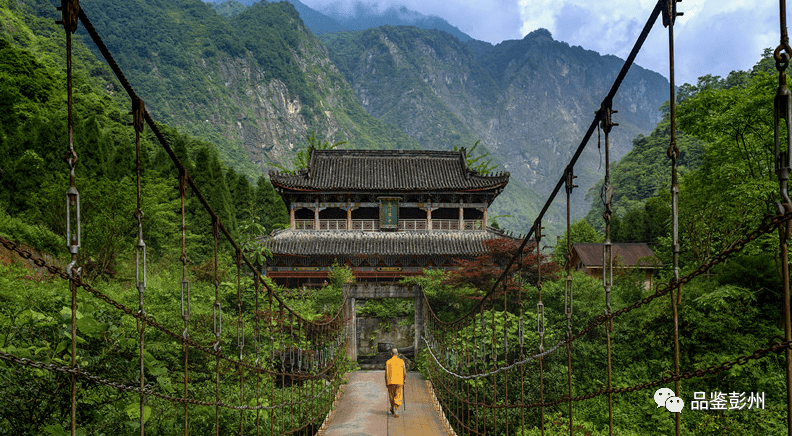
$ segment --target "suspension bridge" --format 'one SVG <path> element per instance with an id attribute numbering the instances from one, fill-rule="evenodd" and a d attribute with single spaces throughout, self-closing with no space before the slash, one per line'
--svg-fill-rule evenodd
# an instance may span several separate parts
<path id="1" fill-rule="evenodd" d="M 424 294 L 425 319 L 419 342 L 426 356 L 427 385 L 411 374 L 407 400 L 416 397 L 413 429 L 406 419 L 392 429 L 382 397 L 369 415 L 359 398 L 366 398 L 365 373 L 348 374 L 345 302 L 337 315 L 314 321 L 303 318 L 267 283 L 208 203 L 107 48 L 78 0 L 62 0 L 62 23 L 65 30 L 69 181 L 65 225 L 71 262 L 63 268 L 40 257 L 13 241 L 0 237 L 3 247 L 68 283 L 71 298 L 69 364 L 54 364 L 3 352 L 0 359 L 21 369 L 56 374 L 69 380 L 62 393 L 71 411 L 65 419 L 72 435 L 80 434 L 81 394 L 94 391 L 114 391 L 137 397 L 140 435 L 146 434 L 146 419 L 154 402 L 177 404 L 184 411 L 174 434 L 191 434 L 198 422 L 219 434 L 427 434 L 431 431 L 470 435 L 586 433 L 575 424 L 575 412 L 582 407 L 597 407 L 608 416 L 607 433 L 618 433 L 619 418 L 614 413 L 614 402 L 651 402 L 656 389 L 667 388 L 681 396 L 683 383 L 782 354 L 786 369 L 786 427 L 792 436 L 792 327 L 790 312 L 788 242 L 792 228 L 792 204 L 787 189 L 792 160 L 792 94 L 787 87 L 786 71 L 792 52 L 787 37 L 785 0 L 779 0 L 780 43 L 774 54 L 780 83 L 775 101 L 775 165 L 779 186 L 776 212 L 713 258 L 685 276 L 680 273 L 678 149 L 675 123 L 674 42 L 675 0 L 658 0 L 631 52 L 532 227 L 494 285 L 473 310 L 455 321 L 443 321 L 433 310 Z M 615 125 L 613 99 L 658 18 L 668 30 L 671 140 L 667 150 L 671 179 L 673 278 L 647 295 L 617 309 L 612 308 L 613 264 L 611 230 L 613 188 L 610 183 L 610 134 Z M 135 308 L 124 305 L 82 279 L 78 256 L 81 246 L 80 190 L 74 173 L 79 161 L 74 146 L 72 63 L 72 35 L 81 23 L 131 99 L 136 156 L 138 238 L 135 287 L 139 297 Z M 680 312 L 684 307 L 683 286 L 740 252 L 756 238 L 778 232 L 782 285 L 779 302 L 783 316 L 783 336 L 768 338 L 768 345 L 708 366 L 683 367 L 680 360 Z M 604 135 L 604 184 L 603 305 L 600 315 L 582 321 L 575 317 L 569 239 L 561 322 L 547 326 L 542 261 L 533 266 L 537 272 L 530 283 L 523 283 L 524 253 L 542 246 L 543 217 L 562 191 L 566 194 L 566 227 L 569 235 L 576 162 L 596 131 Z M 140 136 L 147 125 L 178 170 L 178 190 L 181 201 L 181 306 L 173 309 L 182 325 L 156 320 L 169 314 L 148 314 L 146 299 L 147 256 L 143 224 L 145 206 L 141 199 Z M 118 380 L 101 375 L 80 360 L 78 295 L 135 320 L 137 341 L 136 380 Z M 618 330 L 642 309 L 660 306 L 670 321 L 665 343 L 668 366 L 636 383 L 616 382 L 619 367 L 613 363 L 613 348 L 633 346 L 619 341 Z M 187 270 L 185 198 L 190 194 L 202 204 L 212 231 L 214 252 L 211 332 L 196 332 L 191 317 L 190 279 Z M 167 338 L 179 348 L 183 379 L 180 391 L 158 387 L 145 359 L 154 351 L 145 339 L 155 336 Z M 218 254 L 221 244 L 231 248 L 236 268 L 236 310 L 225 309 L 221 303 Z M 601 380 L 582 380 L 576 376 L 576 364 L 593 358 L 601 359 Z M 684 434 L 680 411 L 674 412 L 658 434 Z M 243 296 L 253 295 L 252 315 L 243 312 Z M 215 373 L 196 372 L 192 363 L 200 361 Z M 236 393 L 225 389 L 228 379 L 239 381 Z M 365 433 L 374 421 L 385 422 L 376 432 Z M 358 431 L 342 426 L 358 421 Z M 432 431 L 422 426 L 432 422 L 439 423 Z M 533 288 L 531 295 L 513 289 Z M 241 278 L 252 277 L 252 285 Z"/>

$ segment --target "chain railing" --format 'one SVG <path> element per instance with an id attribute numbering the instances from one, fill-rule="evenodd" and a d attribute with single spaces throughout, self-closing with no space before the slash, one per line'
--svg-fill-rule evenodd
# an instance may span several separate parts
<path id="1" fill-rule="evenodd" d="M 674 75 L 674 28 L 677 0 L 658 0 L 632 50 L 560 179 L 531 228 L 497 280 L 475 308 L 455 321 L 440 320 L 426 300 L 428 315 L 422 340 L 426 349 L 429 373 L 439 402 L 456 433 L 462 435 L 545 434 L 548 409 L 554 410 L 555 416 L 566 416 L 562 431 L 571 435 L 580 432 L 573 419 L 574 408 L 584 402 L 595 402 L 607 425 L 608 435 L 618 431 L 618 416 L 614 416 L 614 401 L 634 401 L 630 393 L 671 386 L 678 395 L 683 387 L 680 382 L 723 373 L 735 367 L 762 360 L 776 354 L 785 353 L 787 373 L 787 429 L 792 436 L 792 333 L 787 242 L 792 232 L 792 208 L 787 189 L 792 159 L 792 96 L 786 84 L 786 68 L 792 55 L 786 31 L 785 0 L 780 1 L 781 43 L 774 53 L 779 74 L 779 90 L 775 101 L 776 125 L 775 144 L 780 193 L 776 214 L 767 216 L 762 223 L 720 253 L 685 275 L 680 274 L 678 147 L 676 143 L 676 101 Z M 613 282 L 611 228 L 614 189 L 610 179 L 610 135 L 614 126 L 614 98 L 626 74 L 656 21 L 660 16 L 669 36 L 670 141 L 667 152 L 670 162 L 672 278 L 650 294 L 620 308 L 612 307 Z M 685 303 L 681 296 L 682 286 L 708 274 L 756 239 L 779 231 L 781 258 L 778 263 L 783 279 L 784 337 L 768 339 L 769 344 L 722 362 L 683 371 L 680 362 L 680 309 Z M 603 244 L 603 312 L 584 323 L 574 326 L 573 305 L 571 197 L 574 187 L 574 166 L 596 129 L 604 134 L 604 181 L 601 194 L 604 211 L 605 240 Z M 620 366 L 612 362 L 612 347 L 634 347 L 628 343 L 620 343 L 617 334 L 629 323 L 627 315 L 641 308 L 668 313 L 668 366 L 660 376 L 644 381 L 625 377 L 613 378 Z M 546 325 L 541 256 L 536 256 L 535 275 L 530 286 L 523 286 L 523 256 L 541 246 L 542 220 L 563 185 L 567 195 L 566 221 L 567 238 L 563 294 L 556 303 L 563 313 L 549 329 Z M 597 381 L 573 378 L 573 365 L 582 366 L 594 358 L 603 373 Z M 532 331 L 523 330 L 523 315 L 536 317 L 536 328 Z M 675 434 L 682 434 L 681 413 L 672 413 Z M 524 305 L 524 294 L 536 300 L 536 312 Z M 671 299 L 668 308 L 657 309 L 665 297 Z M 667 434 L 671 429 L 657 428 L 658 434 Z M 651 403 L 651 392 L 642 397 Z M 598 133 L 598 147 L 603 145 Z"/>
<path id="2" fill-rule="evenodd" d="M 151 397 L 184 406 L 183 434 L 189 435 L 196 407 L 214 407 L 214 434 L 221 434 L 220 411 L 226 409 L 239 410 L 239 435 L 245 432 L 245 412 L 256 411 L 255 434 L 303 434 L 315 432 L 331 408 L 345 370 L 346 362 L 343 310 L 321 322 L 307 320 L 292 309 L 263 279 L 206 200 L 120 69 L 77 0 L 62 0 L 61 9 L 66 36 L 68 144 L 66 159 L 69 166 L 69 185 L 66 195 L 66 233 L 71 262 L 64 268 L 48 263 L 10 240 L 0 237 L 0 243 L 10 251 L 68 282 L 71 295 L 71 360 L 68 366 L 46 363 L 4 352 L 0 357 L 5 362 L 29 368 L 68 375 L 70 382 L 70 431 L 75 436 L 80 430 L 78 392 L 100 386 L 138 395 L 139 433 L 145 435 L 148 402 Z M 138 237 L 135 247 L 135 287 L 137 291 L 137 308 L 128 307 L 83 280 L 77 263 L 81 240 L 80 196 L 75 175 L 77 159 L 73 141 L 72 56 L 72 36 L 81 22 L 131 99 L 136 153 L 136 206 L 134 215 L 137 222 Z M 175 332 L 146 311 L 147 257 L 144 230 L 143 178 L 140 153 L 140 136 L 147 124 L 178 170 L 178 189 L 181 207 L 181 250 L 182 274 L 180 288 L 180 312 L 184 327 Z M 97 375 L 79 359 L 78 332 L 78 291 L 116 311 L 135 320 L 138 334 L 137 387 L 132 380 L 113 380 Z M 186 225 L 185 200 L 191 193 L 203 207 L 211 222 L 213 245 L 212 343 L 208 345 L 199 340 L 206 333 L 194 331 L 195 325 L 190 323 L 193 308 L 187 271 Z M 146 363 L 147 357 L 157 351 L 146 348 L 146 337 L 154 333 L 167 337 L 182 345 L 184 378 L 182 395 L 162 390 L 148 381 L 152 377 Z M 236 268 L 236 356 L 227 355 L 223 347 L 230 335 L 228 310 L 222 306 L 218 256 L 221 242 L 233 250 Z M 205 390 L 190 389 L 198 383 L 192 379 L 198 366 L 214 367 L 214 399 L 203 398 Z M 228 377 L 237 377 L 239 382 L 238 400 L 232 400 L 219 388 L 228 384 Z M 244 314 L 242 295 L 254 295 L 255 305 Z M 245 319 L 254 319 L 254 333 L 245 332 Z M 249 377 L 255 377 L 255 396 L 245 392 L 245 387 L 252 384 Z M 243 284 L 243 278 L 253 277 L 253 285 Z M 269 412 L 269 419 L 261 420 L 260 411 Z M 205 365 L 209 356 L 214 356 L 214 365 Z M 221 378 L 221 368 L 237 368 L 232 373 L 224 370 Z M 253 342 L 253 350 L 245 347 L 247 341 Z M 170 314 L 159 314 L 170 319 Z"/>
<path id="3" fill-rule="evenodd" d="M 428 316 L 421 339 L 429 356 L 427 369 L 444 412 L 459 435 L 523 434 L 535 426 L 544 435 L 547 409 L 566 404 L 568 434 L 574 434 L 573 407 L 577 403 L 607 398 L 609 435 L 614 431 L 613 401 L 617 396 L 673 384 L 677 393 L 681 382 L 719 373 L 784 352 L 786 365 L 788 434 L 792 436 L 792 323 L 787 244 L 792 232 L 792 204 L 787 190 L 792 161 L 792 95 L 787 86 L 786 70 L 792 53 L 787 36 L 785 0 L 780 0 L 781 41 L 774 54 L 780 82 L 775 100 L 775 165 L 780 195 L 775 215 L 767 217 L 758 227 L 688 274 L 681 276 L 679 265 L 678 185 L 677 163 L 680 153 L 675 137 L 674 28 L 677 0 L 658 0 L 633 48 L 565 170 L 530 230 L 490 290 L 472 311 L 451 323 L 436 316 L 424 295 Z M 69 376 L 71 435 L 79 430 L 77 390 L 100 386 L 138 395 L 140 435 L 145 434 L 145 409 L 150 397 L 184 405 L 183 433 L 189 434 L 195 407 L 214 407 L 214 433 L 220 434 L 220 410 L 239 410 L 239 434 L 244 434 L 245 412 L 256 411 L 256 432 L 275 434 L 305 433 L 317 427 L 329 410 L 343 374 L 346 346 L 341 311 L 325 322 L 312 322 L 301 317 L 264 281 L 204 197 L 112 57 L 77 0 L 62 0 L 63 23 L 66 33 L 66 49 L 69 185 L 66 195 L 66 232 L 71 261 L 65 268 L 52 265 L 10 240 L 0 237 L 2 246 L 69 283 L 71 298 L 71 359 L 68 365 L 46 363 L 4 352 L 0 356 L 6 363 Z M 660 15 L 669 33 L 670 99 L 671 138 L 667 153 L 671 163 L 672 237 L 673 275 L 671 281 L 630 305 L 614 310 L 610 304 L 613 285 L 611 227 L 613 188 L 610 182 L 610 134 L 613 127 L 613 100 L 655 22 Z M 127 307 L 83 280 L 77 263 L 81 243 L 80 198 L 75 175 L 77 156 L 73 145 L 71 37 L 81 22 L 132 101 L 133 123 L 136 135 L 138 240 L 135 247 L 137 308 Z M 679 308 L 683 303 L 681 286 L 706 274 L 758 238 L 778 231 L 783 293 L 784 337 L 727 361 L 683 372 L 680 365 Z M 566 325 L 547 329 L 541 250 L 542 220 L 563 185 L 567 195 L 567 234 L 571 233 L 571 195 L 574 189 L 574 167 L 596 129 L 604 132 L 605 178 L 602 194 L 606 238 L 603 247 L 604 310 L 584 325 L 573 325 L 573 282 L 571 270 L 571 241 L 568 237 L 562 309 Z M 146 124 L 177 167 L 181 205 L 182 271 L 180 289 L 182 326 L 175 332 L 146 311 L 146 259 L 139 137 Z M 673 358 L 666 375 L 628 386 L 613 383 L 612 348 L 614 326 L 633 311 L 655 304 L 666 295 L 670 297 Z M 137 327 L 139 377 L 137 383 L 107 379 L 78 364 L 78 291 L 135 320 Z M 210 217 L 213 245 L 212 343 L 202 343 L 194 330 L 187 266 L 185 200 L 188 194 L 194 195 Z M 159 391 L 147 378 L 145 363 L 147 334 L 157 332 L 182 345 L 184 382 L 182 395 Z M 236 356 L 227 355 L 223 349 L 230 331 L 219 292 L 218 255 L 221 240 L 233 249 L 236 271 Z M 603 343 L 597 357 L 603 359 L 602 387 L 575 392 L 572 364 L 584 358 L 573 346 L 592 338 Z M 207 400 L 191 389 L 191 363 L 214 356 L 214 398 Z M 537 250 L 534 287 L 536 310 L 525 304 L 523 256 Z M 221 392 L 221 367 L 236 369 L 224 372 L 223 378 L 238 377 L 238 401 Z M 243 296 L 251 291 L 255 298 L 253 312 L 254 332 L 246 332 Z M 524 328 L 524 315 L 536 319 L 536 330 Z M 255 406 L 246 387 L 255 376 Z M 368 221 L 352 220 L 353 228 L 367 230 Z M 676 435 L 681 433 L 680 413 L 674 413 Z M 242 285 L 244 276 L 253 276 L 253 285 Z M 309 385 L 303 389 L 286 389 L 297 384 Z M 261 420 L 261 411 L 270 413 L 267 420 Z M 444 221 L 433 220 L 434 229 Z"/>

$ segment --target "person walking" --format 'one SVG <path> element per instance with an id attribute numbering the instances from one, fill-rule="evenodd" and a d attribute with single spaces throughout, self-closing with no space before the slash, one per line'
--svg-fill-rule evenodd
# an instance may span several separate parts
<path id="1" fill-rule="evenodd" d="M 406 379 L 406 371 L 404 361 L 398 357 L 398 351 L 395 347 L 392 351 L 392 357 L 386 363 L 385 379 L 387 388 L 390 405 L 390 412 L 396 417 L 398 417 L 398 408 L 402 405 L 403 389 Z"/>

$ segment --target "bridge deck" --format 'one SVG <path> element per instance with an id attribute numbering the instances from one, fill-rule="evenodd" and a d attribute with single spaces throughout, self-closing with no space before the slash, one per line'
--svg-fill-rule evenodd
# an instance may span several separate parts
<path id="1" fill-rule="evenodd" d="M 408 373 L 405 388 L 405 403 L 397 418 L 388 413 L 388 402 L 386 389 L 384 383 L 384 371 L 362 371 L 352 372 L 347 375 L 348 382 L 326 429 L 322 434 L 326 436 L 411 436 L 448 435 L 434 407 L 428 389 L 420 374 L 415 372 Z"/>

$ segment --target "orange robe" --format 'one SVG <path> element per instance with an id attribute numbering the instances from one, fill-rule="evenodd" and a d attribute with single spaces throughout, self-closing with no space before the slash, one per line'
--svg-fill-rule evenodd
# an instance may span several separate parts
<path id="1" fill-rule="evenodd" d="M 403 391 L 406 374 L 404 361 L 396 356 L 394 356 L 386 362 L 385 378 L 391 407 L 395 407 L 397 408 L 402 405 Z"/>

